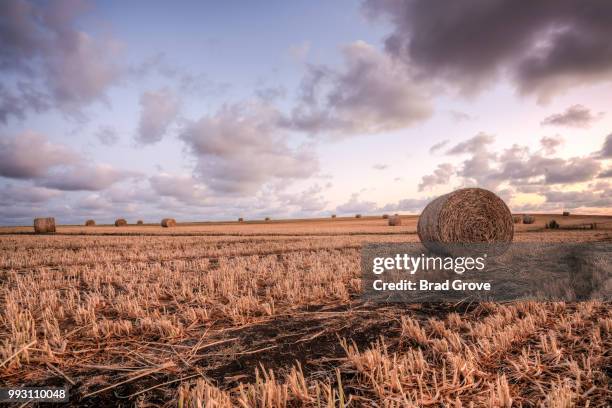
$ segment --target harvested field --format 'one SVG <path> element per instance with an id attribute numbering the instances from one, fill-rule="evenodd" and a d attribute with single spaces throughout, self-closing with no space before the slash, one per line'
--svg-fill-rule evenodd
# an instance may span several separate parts
<path id="1" fill-rule="evenodd" d="M 608 407 L 612 398 L 610 375 L 612 368 L 612 313 L 608 302 L 552 303 L 371 304 L 360 299 L 360 247 L 367 242 L 416 242 L 417 216 L 402 216 L 401 226 L 389 227 L 387 219 L 367 217 L 309 220 L 182 224 L 170 229 L 155 225 L 117 227 L 100 225 L 95 228 L 58 225 L 56 235 L 34 235 L 32 227 L 0 228 L 0 385 L 69 385 L 72 406 L 205 406 L 218 407 L 373 406 L 402 407 L 487 406 L 573 406 Z M 534 224 L 515 224 L 515 242 L 581 242 L 612 241 L 612 217 L 578 216 L 557 217 L 561 229 L 544 229 L 552 215 L 536 215 Z M 567 226 L 598 222 L 597 230 L 563 229 Z"/>

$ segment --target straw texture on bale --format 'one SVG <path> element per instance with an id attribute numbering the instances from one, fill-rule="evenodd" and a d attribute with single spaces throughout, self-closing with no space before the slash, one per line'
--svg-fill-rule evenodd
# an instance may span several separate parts
<path id="1" fill-rule="evenodd" d="M 127 226 L 127 221 L 124 219 L 118 219 L 115 221 L 115 225 L 116 227 Z"/>
<path id="2" fill-rule="evenodd" d="M 570 214 L 570 212 L 568 211 L 564 211 L 562 215 L 565 216 L 569 216 Z"/>
<path id="3" fill-rule="evenodd" d="M 401 224 L 401 219 L 399 216 L 395 215 L 394 216 L 388 217 L 388 225 L 391 226 L 400 226 Z"/>
<path id="4" fill-rule="evenodd" d="M 530 215 L 524 215 L 522 220 L 524 224 L 533 224 L 535 221 L 535 217 Z"/>
<path id="5" fill-rule="evenodd" d="M 453 255 L 455 254 L 455 248 L 459 248 L 465 244 L 479 243 L 484 244 L 501 244 L 506 245 L 513 241 L 514 225 L 511 213 L 504 201 L 490 191 L 478 188 L 467 188 L 455 191 L 437 198 L 426 206 L 418 220 L 417 233 L 422 243 L 431 251 Z"/>
<path id="6" fill-rule="evenodd" d="M 34 218 L 34 229 L 35 233 L 55 233 L 56 231 L 55 219 L 52 217 L 47 218 Z"/>
<path id="7" fill-rule="evenodd" d="M 174 227 L 176 226 L 176 222 L 175 219 L 169 218 L 164 218 L 163 220 L 162 218 L 161 225 L 163 227 Z"/>
<path id="8" fill-rule="evenodd" d="M 513 216 L 513 221 L 515 224 L 519 224 L 522 223 L 522 217 L 520 216 Z"/>
<path id="9" fill-rule="evenodd" d="M 139 225 L 143 225 L 144 224 L 143 220 L 138 220 L 136 224 Z"/>
<path id="10" fill-rule="evenodd" d="M 95 220 L 91 219 L 87 220 L 86 219 L 85 226 L 94 226 L 96 225 Z"/>

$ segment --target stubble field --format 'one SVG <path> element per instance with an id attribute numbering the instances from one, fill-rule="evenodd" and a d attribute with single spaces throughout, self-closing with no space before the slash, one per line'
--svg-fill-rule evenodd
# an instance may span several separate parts
<path id="1" fill-rule="evenodd" d="M 0 228 L 0 386 L 68 385 L 73 406 L 288 407 L 333 407 L 346 406 L 413 407 L 611 406 L 610 376 L 612 372 L 612 315 L 609 302 L 549 303 L 372 304 L 360 299 L 360 247 L 367 242 L 417 242 L 416 217 L 402 217 L 402 226 L 388 227 L 385 219 L 367 217 L 361 219 L 307 220 L 242 223 L 188 224 L 166 229 L 153 225 L 118 227 L 60 226 L 56 235 L 31 235 L 31 227 Z M 583 242 L 612 241 L 612 217 L 537 216 L 534 225 L 516 225 L 516 242 Z M 546 231 L 543 224 L 554 217 L 563 229 Z M 594 221 L 598 229 L 581 229 Z"/>

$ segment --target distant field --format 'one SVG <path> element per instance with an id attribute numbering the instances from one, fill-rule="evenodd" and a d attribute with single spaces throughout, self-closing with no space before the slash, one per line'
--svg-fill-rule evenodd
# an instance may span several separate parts
<path id="1" fill-rule="evenodd" d="M 401 226 L 391 227 L 381 217 L 187 224 L 168 229 L 153 225 L 119 227 L 109 226 L 59 226 L 56 235 L 32 235 L 32 227 L 0 227 L 0 385 L 70 385 L 73 405 L 97 407 L 109 405 L 223 407 L 445 406 L 508 407 L 512 406 L 609 407 L 612 336 L 612 312 L 608 303 L 510 303 L 403 305 L 375 305 L 360 301 L 360 247 L 367 242 L 417 242 L 416 216 L 403 216 Z M 612 241 L 612 216 L 563 216 L 538 214 L 533 225 L 516 224 L 516 242 L 583 242 Z M 560 230 L 545 230 L 544 224 L 554 218 L 562 225 Z M 566 229 L 596 222 L 597 229 Z"/>

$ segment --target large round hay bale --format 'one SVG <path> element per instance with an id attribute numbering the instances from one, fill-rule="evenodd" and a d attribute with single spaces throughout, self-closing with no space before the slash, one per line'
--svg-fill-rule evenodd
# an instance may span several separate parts
<path id="1" fill-rule="evenodd" d="M 115 222 L 115 226 L 118 227 L 127 226 L 127 221 L 124 219 L 117 219 Z"/>
<path id="2" fill-rule="evenodd" d="M 144 225 L 144 221 L 142 220 L 137 220 L 136 224 L 139 225 Z"/>
<path id="3" fill-rule="evenodd" d="M 395 216 L 388 217 L 388 225 L 391 226 L 400 226 L 401 224 L 401 218 L 397 215 L 393 215 Z"/>
<path id="4" fill-rule="evenodd" d="M 174 227 L 176 226 L 176 222 L 175 219 L 169 218 L 164 218 L 163 220 L 162 218 L 161 225 L 163 227 Z"/>
<path id="5" fill-rule="evenodd" d="M 52 216 L 47 218 L 34 218 L 34 229 L 35 233 L 55 233 L 56 231 L 55 219 Z"/>
<path id="6" fill-rule="evenodd" d="M 512 241 L 514 233 L 514 226 L 511 213 L 505 202 L 492 192 L 479 188 L 464 188 L 436 198 L 426 206 L 418 220 L 417 231 L 419 237 L 424 246 L 434 252 L 452 255 L 463 254 L 477 248 L 487 248 L 496 253 L 502 253 Z"/>
<path id="7" fill-rule="evenodd" d="M 85 226 L 94 226 L 96 225 L 95 220 L 91 219 L 87 220 L 86 219 Z"/>
<path id="8" fill-rule="evenodd" d="M 533 224 L 535 221 L 535 217 L 530 215 L 524 215 L 522 220 L 524 224 Z"/>

